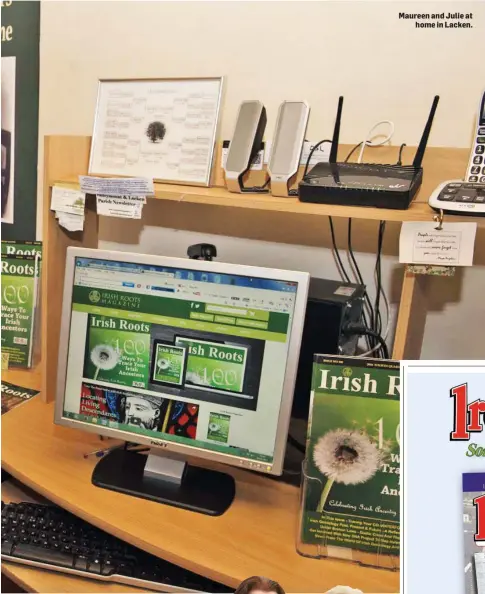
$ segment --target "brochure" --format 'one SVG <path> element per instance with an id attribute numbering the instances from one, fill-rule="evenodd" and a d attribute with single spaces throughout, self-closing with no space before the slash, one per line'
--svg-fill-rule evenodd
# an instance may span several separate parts
<path id="1" fill-rule="evenodd" d="M 311 410 L 307 443 L 307 459 L 305 463 L 305 479 L 300 539 L 302 544 L 315 545 L 316 556 L 330 555 L 327 547 L 335 547 L 393 556 L 400 555 L 400 371 L 398 362 L 374 359 L 349 358 L 315 355 L 313 368 Z"/>
<path id="2" fill-rule="evenodd" d="M 38 307 L 40 264 L 40 252 L 33 248 L 30 254 L 25 253 L 12 242 L 5 242 L 9 245 L 2 244 L 2 272 L 1 325 L 2 334 L 1 339 L 2 354 L 8 355 L 8 367 L 31 367 L 33 355 L 36 313 Z M 16 253 L 10 253 L 12 249 Z"/>
<path id="3" fill-rule="evenodd" d="M 8 382 L 2 381 L 1 386 L 1 413 L 2 415 L 22 403 L 26 402 L 39 393 L 38 391 L 22 387 Z"/>
<path id="4" fill-rule="evenodd" d="M 8 256 L 18 255 L 27 256 L 33 256 L 37 255 L 42 256 L 42 242 L 38 241 L 28 241 L 6 240 L 1 240 L 1 254 Z"/>

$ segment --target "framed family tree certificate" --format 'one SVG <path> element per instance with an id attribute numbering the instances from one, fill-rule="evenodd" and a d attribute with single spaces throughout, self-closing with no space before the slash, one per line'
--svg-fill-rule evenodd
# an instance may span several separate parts
<path id="1" fill-rule="evenodd" d="M 215 145 L 222 91 L 223 79 L 219 78 L 181 79 L 99 80 L 99 85 L 89 167 L 89 175 L 148 177 L 156 181 L 205 186 L 209 185 Z"/>

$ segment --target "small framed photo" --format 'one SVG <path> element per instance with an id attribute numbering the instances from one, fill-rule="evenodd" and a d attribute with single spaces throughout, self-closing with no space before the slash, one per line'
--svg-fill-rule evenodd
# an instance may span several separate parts
<path id="1" fill-rule="evenodd" d="M 209 78 L 119 80 L 100 80 L 99 85 L 89 167 L 89 175 L 111 176 L 146 177 L 160 182 L 202 186 L 209 186 L 215 149 L 223 84 L 223 77 Z"/>
<path id="2" fill-rule="evenodd" d="M 187 360 L 187 349 L 183 346 L 178 346 L 164 342 L 156 339 L 153 344 L 153 352 L 151 370 L 151 382 L 157 384 L 179 388 L 183 387 L 185 380 Z"/>

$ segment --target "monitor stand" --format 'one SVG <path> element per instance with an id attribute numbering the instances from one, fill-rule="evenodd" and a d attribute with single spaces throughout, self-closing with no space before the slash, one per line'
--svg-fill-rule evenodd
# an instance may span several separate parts
<path id="1" fill-rule="evenodd" d="M 230 506 L 235 496 L 235 481 L 231 475 L 195 466 L 190 466 L 183 460 L 150 450 L 149 455 L 123 449 L 115 449 L 110 452 L 97 463 L 92 476 L 92 483 L 99 487 L 209 515 L 216 516 L 222 515 Z"/>

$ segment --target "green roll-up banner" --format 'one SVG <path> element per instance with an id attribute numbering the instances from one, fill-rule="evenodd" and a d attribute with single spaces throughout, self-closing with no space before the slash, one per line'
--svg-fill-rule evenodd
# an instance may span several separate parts
<path id="1" fill-rule="evenodd" d="M 40 1 L 19 0 L 1 2 L 1 204 L 2 238 L 6 240 L 36 240 L 38 136 L 40 9 Z"/>

